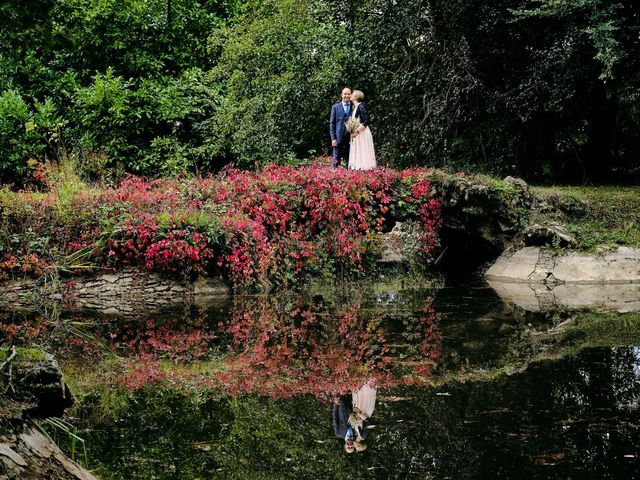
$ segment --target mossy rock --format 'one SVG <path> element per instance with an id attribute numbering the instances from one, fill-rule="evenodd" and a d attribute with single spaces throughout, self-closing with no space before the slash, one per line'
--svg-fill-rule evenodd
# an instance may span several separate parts
<path id="1" fill-rule="evenodd" d="M 6 368 L 2 379 L 3 389 L 7 391 L 7 400 L 15 402 L 21 406 L 24 415 L 36 418 L 46 418 L 50 416 L 61 416 L 65 409 L 73 404 L 73 398 L 68 388 L 64 382 L 62 373 L 54 357 L 41 350 L 29 348 L 16 349 L 17 354 L 11 363 L 12 373 L 10 380 L 6 374 Z M 5 362 L 9 355 L 9 349 L 3 348 L 0 352 L 0 361 Z M 9 381 L 11 387 L 7 389 Z"/>

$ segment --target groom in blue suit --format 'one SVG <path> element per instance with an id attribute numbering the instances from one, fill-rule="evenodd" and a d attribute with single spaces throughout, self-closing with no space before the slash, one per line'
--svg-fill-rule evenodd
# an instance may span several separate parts
<path id="1" fill-rule="evenodd" d="M 351 89 L 345 86 L 341 93 L 342 101 L 334 105 L 331 110 L 329 127 L 333 150 L 333 167 L 336 168 L 344 161 L 344 166 L 347 166 L 349 154 L 350 136 L 345 126 L 345 122 L 351 114 L 353 106 L 350 100 L 351 94 Z"/>

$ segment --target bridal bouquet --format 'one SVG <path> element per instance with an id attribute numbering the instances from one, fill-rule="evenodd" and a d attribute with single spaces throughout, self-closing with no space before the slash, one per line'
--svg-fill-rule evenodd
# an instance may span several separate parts
<path id="1" fill-rule="evenodd" d="M 351 117 L 345 121 L 345 125 L 347 129 L 347 130 L 350 134 L 354 134 L 358 129 L 361 125 L 361 124 L 360 120 L 354 117 Z"/>

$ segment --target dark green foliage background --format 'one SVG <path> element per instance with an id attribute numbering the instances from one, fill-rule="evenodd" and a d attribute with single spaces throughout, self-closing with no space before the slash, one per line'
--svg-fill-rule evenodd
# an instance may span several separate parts
<path id="1" fill-rule="evenodd" d="M 21 184 L 29 177 L 28 159 L 57 161 L 64 156 L 73 157 L 86 177 L 116 177 L 125 172 L 153 175 L 215 170 L 230 162 L 247 169 L 270 162 L 285 163 L 329 152 L 328 110 L 345 84 L 365 91 L 380 163 L 399 167 L 426 165 L 502 174 L 516 174 L 532 179 L 598 182 L 638 174 L 640 159 L 639 57 L 640 3 L 627 1 L 583 0 L 471 0 L 457 3 L 444 0 L 368 0 L 356 3 L 339 0 L 39 0 L 28 2 L 14 0 L 0 4 L 0 172 L 0 181 Z"/>

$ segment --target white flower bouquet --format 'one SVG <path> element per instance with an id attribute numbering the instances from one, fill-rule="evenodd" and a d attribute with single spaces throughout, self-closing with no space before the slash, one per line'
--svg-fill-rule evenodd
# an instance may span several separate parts
<path id="1" fill-rule="evenodd" d="M 351 117 L 345 121 L 345 125 L 349 133 L 352 134 L 356 133 L 361 125 L 362 125 L 359 119 L 356 118 L 352 116 L 353 117 Z"/>

